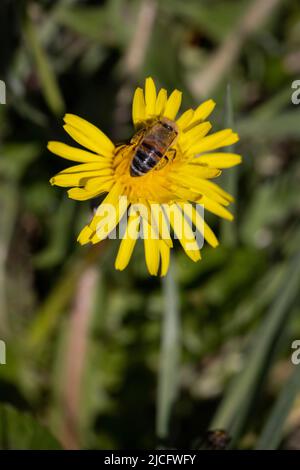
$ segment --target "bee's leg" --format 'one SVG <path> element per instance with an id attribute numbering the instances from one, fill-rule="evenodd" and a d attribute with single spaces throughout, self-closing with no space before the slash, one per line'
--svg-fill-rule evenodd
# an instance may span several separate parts
<path id="1" fill-rule="evenodd" d="M 176 155 L 177 151 L 175 148 L 171 148 L 168 153 L 168 156 L 167 157 L 169 161 L 173 161 Z"/>
<path id="2" fill-rule="evenodd" d="M 160 170 L 165 167 L 168 162 L 173 161 L 176 155 L 177 151 L 175 148 L 169 150 L 167 155 L 164 156 L 156 166 L 155 168 L 156 170 Z"/>
<path id="3" fill-rule="evenodd" d="M 116 144 L 116 150 L 115 154 L 117 155 L 118 154 L 127 147 L 127 144 Z"/>
<path id="4" fill-rule="evenodd" d="M 154 168 L 154 170 L 158 171 L 165 167 L 168 162 L 168 158 L 165 156 L 161 158 L 161 159 Z"/>
<path id="5" fill-rule="evenodd" d="M 145 133 L 145 129 L 143 128 L 134 134 L 130 141 L 130 144 L 136 145 L 140 144 L 139 143 L 143 137 Z"/>
<path id="6" fill-rule="evenodd" d="M 172 148 L 168 151 L 167 155 L 165 155 L 155 167 L 155 170 L 160 170 L 165 167 L 168 162 L 173 161 L 176 155 L 178 149 Z"/>

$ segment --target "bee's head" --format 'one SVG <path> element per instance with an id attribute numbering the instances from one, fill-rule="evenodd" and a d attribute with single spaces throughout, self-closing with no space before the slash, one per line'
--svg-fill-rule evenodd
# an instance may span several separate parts
<path id="1" fill-rule="evenodd" d="M 177 124 L 173 121 L 165 117 L 161 117 L 160 120 L 161 125 L 170 132 L 175 132 L 178 134 Z"/>

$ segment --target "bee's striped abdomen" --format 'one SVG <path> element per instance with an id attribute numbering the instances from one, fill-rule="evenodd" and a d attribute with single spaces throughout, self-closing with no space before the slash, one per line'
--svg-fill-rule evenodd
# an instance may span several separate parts
<path id="1" fill-rule="evenodd" d="M 131 176 L 141 176 L 147 173 L 157 165 L 162 156 L 161 152 L 154 147 L 150 144 L 144 142 L 137 150 L 131 162 L 130 171 Z"/>

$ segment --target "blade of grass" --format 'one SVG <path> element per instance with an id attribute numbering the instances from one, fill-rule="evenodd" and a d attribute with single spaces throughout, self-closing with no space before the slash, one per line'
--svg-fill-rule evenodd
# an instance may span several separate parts
<path id="1" fill-rule="evenodd" d="M 248 3 L 247 7 L 240 17 L 236 19 L 227 35 L 220 44 L 215 53 L 210 56 L 207 62 L 200 72 L 196 73 L 190 82 L 190 88 L 195 98 L 207 96 L 214 90 L 215 90 L 236 62 L 247 39 L 256 33 L 268 19 L 280 4 L 282 0 L 254 0 Z"/>
<path id="2" fill-rule="evenodd" d="M 300 390 L 300 371 L 296 365 L 291 376 L 283 388 L 275 404 L 267 422 L 257 443 L 256 448 L 258 450 L 276 450 L 281 441 L 284 429 L 284 424 L 289 412 L 293 406 L 296 396 Z"/>
<path id="3" fill-rule="evenodd" d="M 284 281 L 265 318 L 256 335 L 250 352 L 248 356 L 245 360 L 245 367 L 232 382 L 211 424 L 211 428 L 221 428 L 226 429 L 230 433 L 232 440 L 232 445 L 234 445 L 239 437 L 250 411 L 258 390 L 272 363 L 270 358 L 275 349 L 287 323 L 287 316 L 292 305 L 299 293 L 300 271 L 300 252 L 292 258 L 287 268 Z"/>
<path id="4" fill-rule="evenodd" d="M 28 16 L 25 22 L 24 31 L 25 36 L 34 60 L 35 61 L 36 69 L 44 96 L 47 103 L 52 112 L 57 115 L 61 115 L 64 111 L 65 107 L 64 101 L 53 69 L 39 40 L 33 23 L 28 14 Z"/>
<path id="5" fill-rule="evenodd" d="M 69 238 L 69 227 L 71 226 L 72 220 L 76 206 L 76 204 L 64 198 L 58 207 L 53 218 L 53 224 L 51 224 L 49 242 L 45 249 L 39 252 L 34 259 L 35 266 L 41 269 L 57 265 L 67 254 L 67 245 Z"/>
<path id="6" fill-rule="evenodd" d="M 28 335 L 28 344 L 30 348 L 35 348 L 43 344 L 56 325 L 59 317 L 69 304 L 75 289 L 84 265 L 84 259 L 76 257 L 78 258 L 71 259 L 59 277 L 53 289 L 44 302 L 38 310 L 29 330 Z"/>
<path id="7" fill-rule="evenodd" d="M 99 275 L 99 271 L 96 264 L 86 267 L 82 273 L 77 285 L 76 294 L 70 314 L 67 343 L 64 360 L 64 371 L 61 382 L 62 424 L 61 439 L 66 449 L 76 449 L 80 448 L 81 442 L 80 430 L 81 418 L 81 406 L 80 406 L 83 388 L 83 380 L 89 343 L 90 329 L 96 292 L 97 283 Z"/>
<path id="8" fill-rule="evenodd" d="M 225 190 L 227 190 L 237 201 L 237 167 L 235 167 L 230 169 L 230 171 L 225 171 L 222 175 L 222 184 Z M 228 221 L 222 219 L 221 224 L 221 236 L 222 242 L 228 246 L 235 246 L 237 237 L 236 230 L 236 224 L 232 223 L 228 223 Z M 225 113 L 225 128 L 233 128 L 233 107 L 232 103 L 231 86 L 228 82 L 226 90 Z M 235 217 L 236 215 L 236 206 L 232 205 L 231 211 Z M 230 146 L 225 149 L 225 152 L 233 152 L 233 146 Z"/>
<path id="9" fill-rule="evenodd" d="M 87 267 L 94 263 L 97 258 L 101 255 L 102 251 L 99 248 L 91 249 L 85 251 L 83 256 L 79 254 L 75 253 L 66 264 L 56 283 L 45 300 L 36 313 L 35 317 L 28 331 L 28 335 L 27 342 L 29 349 L 42 347 L 53 332 L 56 326 L 60 316 L 68 306 L 71 300 L 82 272 Z"/>
<path id="10" fill-rule="evenodd" d="M 1 182 L 1 193 L 0 216 L 1 227 L 0 234 L 0 334 L 8 333 L 6 295 L 6 268 L 8 253 L 17 216 L 18 205 L 17 192 L 17 187 L 15 183 L 11 182 Z"/>
<path id="11" fill-rule="evenodd" d="M 161 343 L 161 348 L 159 365 L 157 403 L 156 428 L 156 433 L 159 439 L 164 439 L 168 437 L 169 431 L 169 423 L 173 405 L 176 398 L 178 386 L 178 370 L 180 347 L 180 317 L 179 308 L 178 289 L 175 278 L 175 272 L 174 261 L 171 257 L 169 271 L 167 275 L 163 280 L 164 315 L 162 320 Z"/>
<path id="12" fill-rule="evenodd" d="M 0 171 L 1 179 L 0 190 L 1 194 L 0 205 L 0 333 L 4 334 L 9 332 L 6 301 L 7 289 L 6 283 L 7 279 L 7 263 L 9 251 L 17 219 L 19 204 L 19 191 L 18 180 L 22 177 L 28 166 L 37 156 L 40 150 L 38 145 L 31 142 L 24 142 L 16 144 L 6 144 L 1 147 L 0 156 Z"/>
<path id="13" fill-rule="evenodd" d="M 253 140 L 254 135 L 256 140 L 261 138 L 265 141 L 272 139 L 272 142 L 279 141 L 284 138 L 291 137 L 295 137 L 299 138 L 300 133 L 299 128 L 299 112 L 294 110 L 292 111 L 287 111 L 272 115 L 272 117 L 265 118 L 264 115 L 259 115 L 256 119 L 255 115 L 243 119 L 237 126 L 237 130 L 244 139 Z"/>

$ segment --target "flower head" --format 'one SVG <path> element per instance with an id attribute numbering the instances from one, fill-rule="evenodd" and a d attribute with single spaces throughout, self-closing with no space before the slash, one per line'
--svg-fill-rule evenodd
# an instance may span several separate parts
<path id="1" fill-rule="evenodd" d="M 67 191 L 70 198 L 83 201 L 102 195 L 106 195 L 90 222 L 79 234 L 78 241 L 83 244 L 100 242 L 114 231 L 120 222 L 125 219 L 126 223 L 115 264 L 116 269 L 122 270 L 128 265 L 139 233 L 143 234 L 146 264 L 151 275 L 155 275 L 160 271 L 162 276 L 168 271 L 170 251 L 173 246 L 172 232 L 179 241 L 187 255 L 194 261 L 200 260 L 200 244 L 192 228 L 201 233 L 208 243 L 215 248 L 218 244 L 217 239 L 195 206 L 200 203 L 206 210 L 231 221 L 233 216 L 226 208 L 234 198 L 210 180 L 221 175 L 221 169 L 233 166 L 241 162 L 241 157 L 234 153 L 219 152 L 220 148 L 231 145 L 238 141 L 238 135 L 229 128 L 209 135 L 211 124 L 207 119 L 215 107 L 215 103 L 211 100 L 205 101 L 195 109 L 188 109 L 176 119 L 181 103 L 181 92 L 175 89 L 168 98 L 166 89 L 162 89 L 157 93 L 153 78 L 146 78 L 145 89 L 137 88 L 134 95 L 132 109 L 133 122 L 136 132 L 127 144 L 115 145 L 101 130 L 78 116 L 67 114 L 64 118 L 66 132 L 87 151 L 58 142 L 49 142 L 48 149 L 55 154 L 79 164 L 62 171 L 51 179 L 51 184 L 64 187 L 72 187 Z M 168 122 L 176 138 L 164 148 L 160 140 L 158 147 L 164 149 L 162 153 L 156 150 L 155 131 L 148 151 L 155 152 L 155 162 L 146 154 L 149 167 L 141 173 L 133 174 L 131 169 L 133 160 L 149 132 L 156 125 L 160 126 Z"/>

